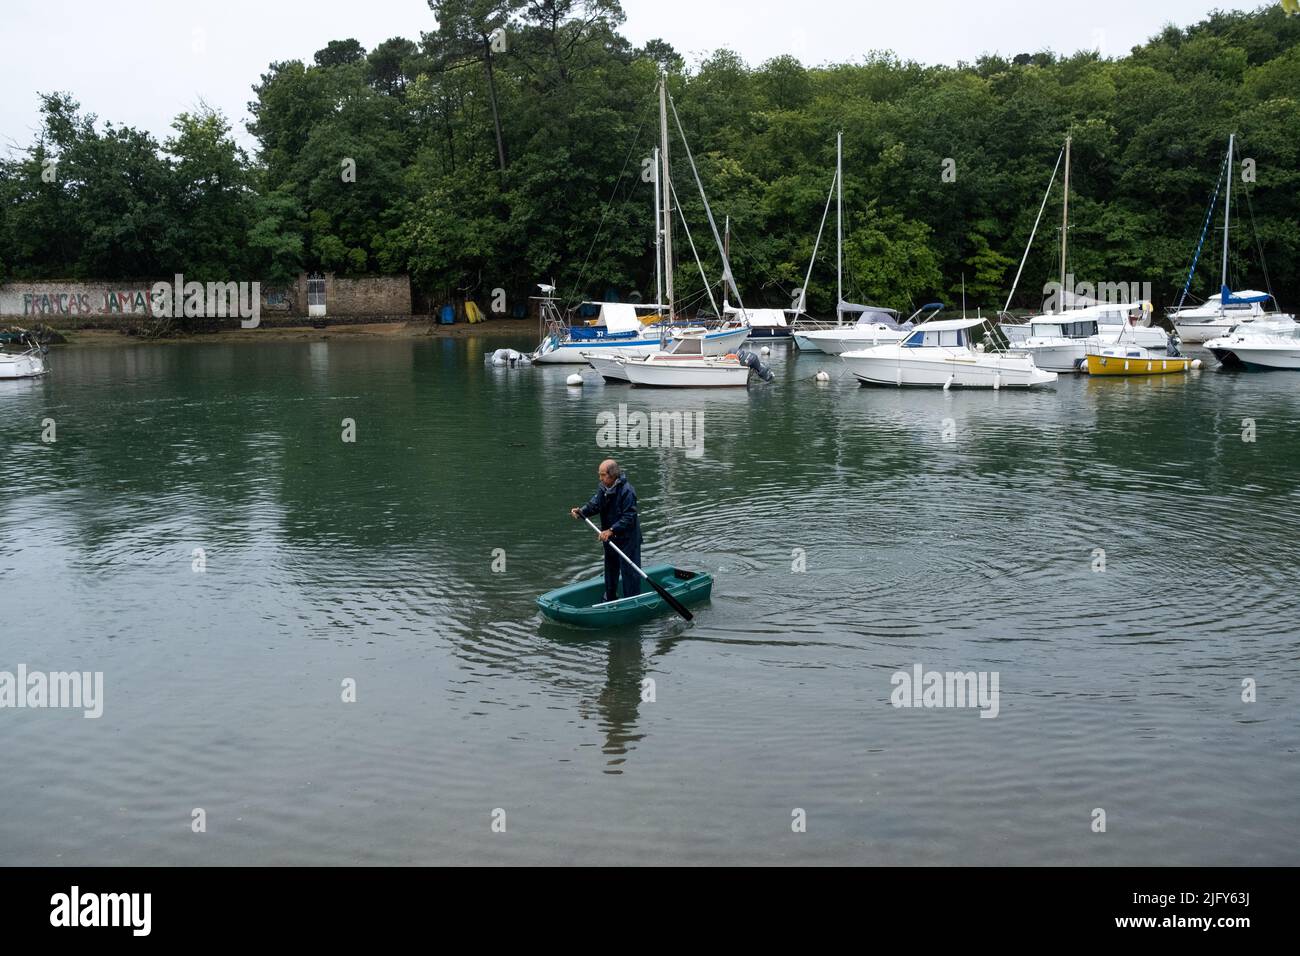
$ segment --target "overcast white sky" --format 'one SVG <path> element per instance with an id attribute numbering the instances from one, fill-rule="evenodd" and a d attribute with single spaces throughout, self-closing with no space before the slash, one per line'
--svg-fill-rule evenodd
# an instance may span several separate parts
<path id="1" fill-rule="evenodd" d="M 4 0 L 0 12 L 4 43 L 0 66 L 0 147 L 28 144 L 37 125 L 36 92 L 69 90 L 88 112 L 166 137 L 172 117 L 202 100 L 222 110 L 234 121 L 242 143 L 252 145 L 243 128 L 251 87 L 272 60 L 308 59 L 331 39 L 356 37 L 368 50 L 393 35 L 415 39 L 435 22 L 424 0 Z M 1015 53 L 1049 48 L 1059 52 L 1098 48 L 1106 55 L 1121 55 L 1171 22 L 1184 26 L 1202 19 L 1211 8 L 1254 9 L 1262 3 L 1222 0 L 919 0 L 622 0 L 628 19 L 622 31 L 636 44 L 661 36 L 692 61 L 725 44 L 754 64 L 790 52 L 807 63 L 852 61 L 870 50 L 892 49 L 904 58 L 939 64 L 974 59 L 983 52 Z"/>

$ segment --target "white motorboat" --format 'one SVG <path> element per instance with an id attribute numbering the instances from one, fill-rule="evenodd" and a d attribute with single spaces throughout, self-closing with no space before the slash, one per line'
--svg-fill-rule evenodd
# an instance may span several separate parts
<path id="1" fill-rule="evenodd" d="M 1098 305 L 1034 317 L 1022 325 L 1001 324 L 998 328 L 1006 334 L 1009 329 L 1028 328 L 1028 335 L 1015 340 L 1008 334 L 1008 340 L 1015 348 L 1029 353 L 1039 368 L 1057 372 L 1082 371 L 1087 353 L 1122 342 L 1139 347 L 1158 356 L 1172 353 L 1170 338 L 1163 328 L 1139 324 L 1150 315 L 1150 303 L 1143 302 L 1132 305 Z"/>
<path id="2" fill-rule="evenodd" d="M 623 359 L 627 376 L 632 385 L 659 387 L 742 387 L 747 386 L 752 369 L 735 355 L 721 356 L 672 357 L 659 353 L 649 357 Z"/>
<path id="3" fill-rule="evenodd" d="M 1278 320 L 1294 320 L 1294 316 L 1266 310 L 1265 304 L 1275 298 L 1269 293 L 1252 290 L 1232 292 L 1228 283 L 1229 243 L 1231 215 L 1232 173 L 1234 165 L 1235 133 L 1229 137 L 1228 149 L 1215 190 L 1225 183 L 1223 242 L 1219 282 L 1220 291 L 1198 306 L 1183 306 L 1191 286 L 1213 212 L 1213 199 L 1207 214 L 1178 305 L 1168 310 L 1166 315 L 1184 342 L 1200 344 L 1226 336 L 1233 330 L 1250 324 Z"/>
<path id="4" fill-rule="evenodd" d="M 18 344 L 28 346 L 23 352 L 8 352 L 0 351 L 0 380 L 9 379 L 19 379 L 39 377 L 48 371 L 45 359 L 46 350 L 29 332 L 22 331 L 5 336 Z"/>
<path id="5" fill-rule="evenodd" d="M 1005 387 L 1034 387 L 1054 383 L 1058 377 L 1056 373 L 1039 369 L 1027 354 L 1020 352 L 986 352 L 974 345 L 971 331 L 986 324 L 982 318 L 930 322 L 916 328 L 901 342 L 841 353 L 840 358 L 862 383 L 896 386 L 966 387 L 999 389 Z"/>
<path id="6" fill-rule="evenodd" d="M 1300 326 L 1289 316 L 1239 326 L 1227 335 L 1212 339 L 1204 343 L 1224 367 L 1264 370 L 1300 370 Z"/>
<path id="7" fill-rule="evenodd" d="M 665 349 L 648 356 L 609 355 L 588 353 L 588 361 L 606 381 L 627 381 L 634 385 L 668 387 L 719 387 L 747 385 L 751 371 L 770 381 L 773 375 L 752 352 L 744 352 L 722 356 L 705 355 L 701 352 L 702 340 L 697 336 L 678 339 Z"/>
<path id="8" fill-rule="evenodd" d="M 583 356 L 590 366 L 607 382 L 631 382 L 623 369 L 627 359 L 635 356 L 616 351 L 610 351 L 605 353 L 584 352 Z"/>
<path id="9" fill-rule="evenodd" d="M 1263 305 L 1273 299 L 1271 295 L 1253 290 L 1227 292 L 1226 300 L 1223 291 L 1211 297 L 1203 305 L 1171 309 L 1167 313 L 1182 339 L 1189 343 L 1202 344 L 1227 334 L 1238 327 L 1282 319 L 1293 319 L 1293 316 L 1267 311 Z"/>
<path id="10" fill-rule="evenodd" d="M 702 330 L 680 333 L 662 340 L 651 353 L 620 349 L 608 349 L 600 351 L 588 351 L 582 353 L 584 360 L 607 381 L 630 382 L 625 370 L 627 359 L 644 359 L 650 357 L 676 360 L 733 354 L 717 352 L 717 338 L 710 338 L 710 333 Z M 738 348 L 744 337 L 732 338 L 732 344 Z"/>
<path id="11" fill-rule="evenodd" d="M 915 325 L 914 320 L 923 313 L 933 313 L 943 308 L 942 304 L 934 303 L 922 307 L 905 322 L 900 324 L 897 310 L 875 305 L 862 305 L 844 301 L 843 199 L 843 150 L 841 133 L 837 138 L 837 163 L 822 218 L 813 248 L 803 286 L 797 290 L 797 297 L 793 310 L 795 321 L 791 333 L 799 352 L 819 352 L 834 355 L 871 346 L 899 342 Z M 807 290 L 811 279 L 832 203 L 836 209 L 836 312 L 834 321 L 800 318 L 806 315 Z M 851 316 L 857 316 L 855 321 L 846 321 Z"/>
<path id="12" fill-rule="evenodd" d="M 940 302 L 925 305 L 904 322 L 899 324 L 896 310 L 841 302 L 838 310 L 841 315 L 856 313 L 860 316 L 854 324 L 811 330 L 801 330 L 794 333 L 797 346 L 802 351 L 820 351 L 826 354 L 835 355 L 876 345 L 895 343 L 902 340 L 917 324 L 918 315 L 929 313 L 919 321 L 935 314 L 944 307 Z"/>

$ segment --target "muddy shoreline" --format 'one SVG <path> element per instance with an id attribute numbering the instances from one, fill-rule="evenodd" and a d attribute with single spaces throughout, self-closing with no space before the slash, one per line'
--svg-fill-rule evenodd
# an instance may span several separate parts
<path id="1" fill-rule="evenodd" d="M 131 335 L 117 329 L 62 329 L 52 326 L 66 341 L 54 347 L 98 347 L 128 345 L 162 345 L 186 343 L 249 343 L 294 341 L 447 338 L 537 335 L 537 323 L 533 320 L 491 319 L 481 323 L 445 325 L 418 319 L 412 321 L 338 324 L 318 328 L 308 325 L 264 326 L 254 329 L 231 328 L 207 332 L 188 332 L 155 338 Z"/>

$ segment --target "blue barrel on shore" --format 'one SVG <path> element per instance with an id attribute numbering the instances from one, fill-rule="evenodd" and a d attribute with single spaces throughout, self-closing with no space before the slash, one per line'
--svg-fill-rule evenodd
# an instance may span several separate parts
<path id="1" fill-rule="evenodd" d="M 448 304 L 443 306 L 440 312 L 440 324 L 455 324 L 455 309 L 453 305 Z"/>

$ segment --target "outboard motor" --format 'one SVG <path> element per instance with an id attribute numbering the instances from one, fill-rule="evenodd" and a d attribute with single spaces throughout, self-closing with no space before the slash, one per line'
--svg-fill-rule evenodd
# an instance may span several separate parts
<path id="1" fill-rule="evenodd" d="M 747 366 L 765 382 L 771 383 L 774 378 L 774 374 L 771 369 L 762 362 L 757 354 L 751 351 L 743 350 L 737 353 L 737 357 L 743 364 Z"/>

